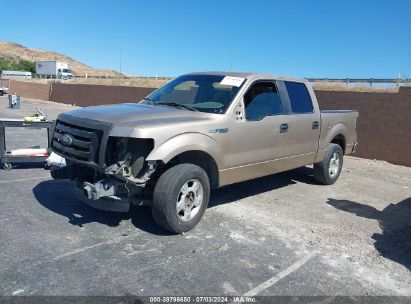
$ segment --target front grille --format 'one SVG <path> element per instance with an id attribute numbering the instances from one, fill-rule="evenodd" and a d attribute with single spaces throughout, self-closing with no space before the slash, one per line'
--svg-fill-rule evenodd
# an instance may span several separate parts
<path id="1" fill-rule="evenodd" d="M 91 163 L 98 164 L 99 160 L 100 145 L 104 131 L 84 127 L 57 120 L 54 133 L 52 146 L 54 151 L 61 155 L 69 158 Z M 69 144 L 64 142 L 62 139 L 66 135 L 72 138 Z"/>

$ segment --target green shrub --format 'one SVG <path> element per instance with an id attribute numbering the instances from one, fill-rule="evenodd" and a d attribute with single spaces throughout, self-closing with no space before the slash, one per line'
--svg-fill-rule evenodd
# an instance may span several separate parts
<path id="1" fill-rule="evenodd" d="M 33 73 L 35 73 L 35 62 L 30 61 L 21 59 L 19 60 L 12 60 L 0 57 L 0 71 L 6 70 L 19 71 L 27 71 Z"/>

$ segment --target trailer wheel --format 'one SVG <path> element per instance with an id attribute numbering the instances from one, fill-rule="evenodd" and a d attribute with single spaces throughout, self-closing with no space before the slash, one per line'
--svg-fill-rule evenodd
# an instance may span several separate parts
<path id="1" fill-rule="evenodd" d="M 156 223 L 171 232 L 176 233 L 180 233 L 188 231 L 194 228 L 200 221 L 207 207 L 210 193 L 210 186 L 209 179 L 205 171 L 201 168 L 192 164 L 178 164 L 165 172 L 161 175 L 154 188 L 153 199 L 151 209 L 153 217 Z"/>
<path id="2" fill-rule="evenodd" d="M 8 163 L 4 163 L 3 165 L 3 169 L 7 171 L 11 171 L 12 169 L 12 164 Z"/>

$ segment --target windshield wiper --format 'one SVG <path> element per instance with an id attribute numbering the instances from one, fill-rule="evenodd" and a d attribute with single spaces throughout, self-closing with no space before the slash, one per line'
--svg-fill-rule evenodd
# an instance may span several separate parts
<path id="1" fill-rule="evenodd" d="M 160 103 L 156 103 L 159 105 L 173 106 L 174 107 L 187 109 L 191 111 L 199 111 L 199 110 L 185 104 L 181 104 L 173 102 L 164 102 Z"/>

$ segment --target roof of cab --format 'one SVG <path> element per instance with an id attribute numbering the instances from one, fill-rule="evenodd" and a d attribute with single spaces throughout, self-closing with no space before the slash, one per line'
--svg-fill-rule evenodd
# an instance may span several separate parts
<path id="1" fill-rule="evenodd" d="M 258 79 L 275 79 L 289 81 L 303 82 L 307 82 L 307 79 L 292 77 L 280 75 L 267 74 L 248 72 L 239 72 L 217 71 L 210 71 L 208 72 L 197 72 L 186 74 L 189 75 L 213 75 L 226 76 L 239 77 L 244 78 L 249 80 Z"/>

